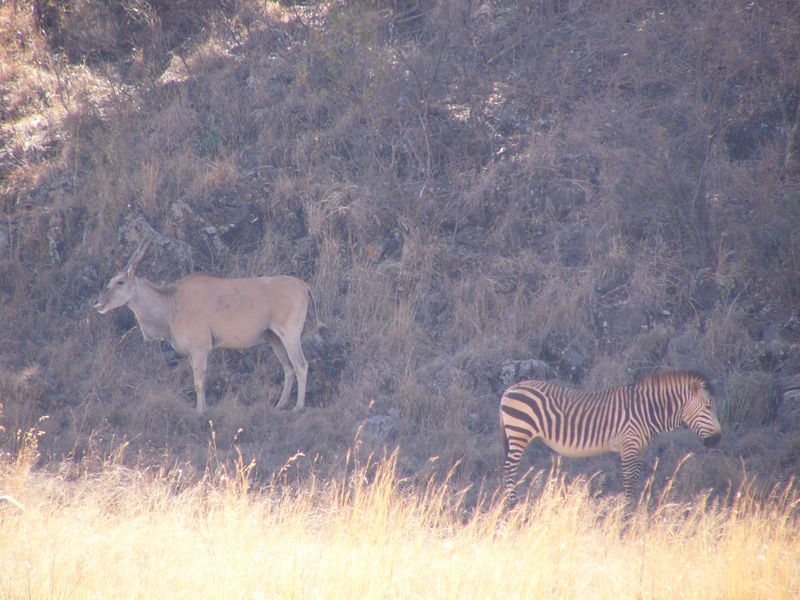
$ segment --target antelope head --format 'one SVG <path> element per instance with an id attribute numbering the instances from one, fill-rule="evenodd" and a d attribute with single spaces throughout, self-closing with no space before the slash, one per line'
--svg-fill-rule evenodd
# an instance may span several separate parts
<path id="1" fill-rule="evenodd" d="M 151 241 L 150 236 L 142 241 L 127 263 L 123 270 L 112 278 L 101 292 L 97 301 L 94 305 L 95 309 L 102 315 L 112 310 L 125 305 L 132 299 L 136 283 L 135 270 L 145 253 Z"/>

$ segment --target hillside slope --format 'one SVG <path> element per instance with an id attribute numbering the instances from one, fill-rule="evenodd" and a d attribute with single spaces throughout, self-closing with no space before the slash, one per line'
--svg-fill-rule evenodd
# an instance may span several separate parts
<path id="1" fill-rule="evenodd" d="M 748 477 L 772 485 L 796 474 L 800 457 L 800 407 L 792 395 L 781 396 L 780 378 L 800 372 L 798 302 L 800 296 L 799 7 L 793 1 L 677 3 L 650 1 L 544 2 L 434 0 L 286 3 L 238 1 L 105 3 L 36 1 L 0 6 L 2 117 L 0 167 L 0 383 L 3 411 L 2 447 L 14 453 L 21 432 L 39 423 L 42 463 L 98 459 L 123 450 L 129 462 L 205 465 L 212 427 L 217 448 L 256 461 L 258 475 L 330 473 L 343 467 L 356 438 L 359 453 L 400 447 L 400 467 L 408 477 L 456 470 L 456 478 L 496 486 L 500 454 L 495 412 L 502 387 L 524 376 L 544 376 L 591 389 L 628 382 L 641 374 L 665 368 L 698 369 L 715 379 L 726 438 L 718 450 L 705 452 L 687 431 L 658 439 L 647 458 L 659 457 L 656 481 L 664 480 L 687 451 L 698 454 L 681 466 L 686 495 L 712 486 L 722 494 Z M 311 283 L 328 330 L 321 345 L 307 335 L 310 409 L 299 416 L 274 410 L 282 374 L 270 351 L 215 351 L 209 373 L 209 414 L 196 417 L 189 366 L 158 343 L 143 341 L 127 308 L 102 317 L 90 309 L 98 292 L 148 234 L 155 238 L 138 274 L 163 283 L 199 269 L 226 276 L 293 274 Z M 612 456 L 561 465 L 582 474 L 609 469 L 600 490 L 617 492 L 621 482 Z M 540 468 L 550 466 L 550 451 L 533 447 L 529 459 Z"/>

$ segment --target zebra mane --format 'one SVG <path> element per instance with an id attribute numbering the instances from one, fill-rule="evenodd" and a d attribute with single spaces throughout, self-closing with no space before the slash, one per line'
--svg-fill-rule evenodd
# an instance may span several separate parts
<path id="1" fill-rule="evenodd" d="M 634 382 L 634 386 L 658 384 L 663 384 L 673 382 L 675 383 L 690 380 L 697 380 L 704 388 L 713 394 L 713 391 L 710 380 L 707 376 L 699 372 L 691 370 L 680 370 L 676 371 L 669 371 L 658 373 L 647 374 L 639 378 Z"/>

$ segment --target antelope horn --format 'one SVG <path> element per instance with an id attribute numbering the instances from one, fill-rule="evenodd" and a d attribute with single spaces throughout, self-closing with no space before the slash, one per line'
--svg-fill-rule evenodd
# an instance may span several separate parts
<path id="1" fill-rule="evenodd" d="M 147 236 L 139 245 L 129 260 L 124 269 L 126 271 L 130 274 L 133 275 L 137 266 L 142 259 L 152 240 L 152 236 Z"/>

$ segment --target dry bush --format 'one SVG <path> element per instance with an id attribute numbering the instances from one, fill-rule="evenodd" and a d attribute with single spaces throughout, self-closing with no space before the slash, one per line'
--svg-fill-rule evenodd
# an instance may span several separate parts
<path id="1" fill-rule="evenodd" d="M 0 439 L 2 443 L 3 451 L 15 456 L 26 451 L 26 444 L 32 441 L 31 435 L 38 436 L 36 432 L 42 413 L 43 400 L 46 392 L 46 383 L 42 377 L 41 367 L 33 365 L 17 371 L 4 370 L 0 378 Z"/>
<path id="2" fill-rule="evenodd" d="M 775 388 L 773 379 L 769 374 L 762 371 L 737 371 L 730 376 L 726 382 L 725 401 L 719 408 L 720 416 L 730 426 L 753 425 L 761 426 L 770 422 L 774 416 L 778 398 L 778 392 Z"/>
<path id="3" fill-rule="evenodd" d="M 723 372 L 734 365 L 738 370 L 751 368 L 757 365 L 756 347 L 752 344 L 743 344 L 742 340 L 750 338 L 746 323 L 746 314 L 741 307 L 736 304 L 720 304 L 708 313 L 708 318 L 700 344 L 704 363 L 703 367 L 718 373 Z"/>
<path id="4" fill-rule="evenodd" d="M 133 78 L 160 73 L 169 61 L 169 52 L 177 49 L 194 36 L 202 33 L 215 13 L 230 7 L 234 4 L 226 0 L 209 0 L 201 2 L 150 0 L 136 0 L 111 4 L 92 0 L 32 0 L 19 4 L 30 5 L 36 25 L 47 37 L 54 51 L 62 53 L 73 63 L 84 62 L 116 68 L 127 77 Z"/>

